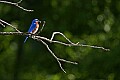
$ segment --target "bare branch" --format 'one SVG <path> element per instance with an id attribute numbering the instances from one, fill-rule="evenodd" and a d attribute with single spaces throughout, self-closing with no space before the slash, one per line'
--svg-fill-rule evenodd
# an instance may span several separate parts
<path id="1" fill-rule="evenodd" d="M 34 11 L 35 10 L 30 10 L 26 9 L 23 7 L 19 6 L 19 4 L 23 1 L 21 0 L 16 3 L 11 2 L 7 1 L 2 1 L 0 0 L 0 3 L 10 4 L 15 6 L 25 11 L 30 12 Z"/>
<path id="2" fill-rule="evenodd" d="M 60 67 L 63 71 L 63 72 L 67 73 L 66 72 L 61 65 L 61 64 L 58 59 L 49 47 L 44 41 L 40 40 L 47 48 L 48 50 L 53 56 L 57 61 L 58 62 Z"/>
<path id="3" fill-rule="evenodd" d="M 52 40 L 45 37 L 40 36 L 33 34 L 32 34 L 35 38 L 39 40 L 40 39 L 45 40 L 51 43 L 56 43 L 61 44 L 67 46 L 76 46 L 87 47 L 101 49 L 106 51 L 110 51 L 110 49 L 107 49 L 103 47 L 98 46 L 94 46 L 82 44 L 79 44 L 79 42 L 75 43 L 73 43 L 68 39 L 71 43 L 65 43 L 60 41 L 56 41 L 52 39 Z M 24 35 L 22 36 L 27 35 L 31 34 L 32 33 L 27 33 L 19 32 L 21 33 L 15 32 L 0 32 L 0 35 Z M 64 34 L 64 36 L 65 36 L 65 35 Z"/>
<path id="4" fill-rule="evenodd" d="M 12 25 L 1 19 L 0 18 L 0 22 L 4 23 L 10 26 L 16 30 L 18 32 L 20 32 L 17 28 Z"/>
<path id="5" fill-rule="evenodd" d="M 80 46 L 85 47 L 96 48 L 101 49 L 106 51 L 110 51 L 110 49 L 107 49 L 103 47 L 98 46 L 94 46 L 82 44 L 78 43 L 80 42 L 74 43 L 67 38 L 63 33 L 59 32 L 53 32 L 52 36 L 50 40 L 44 37 L 35 36 L 35 37 L 46 40 L 51 43 L 56 43 L 68 46 Z M 70 44 L 62 42 L 58 41 L 54 41 L 53 39 L 55 35 L 55 34 L 59 34 L 63 36 L 69 43 Z"/>
<path id="6" fill-rule="evenodd" d="M 58 58 L 52 51 L 46 43 L 42 40 L 40 40 L 46 47 L 48 50 L 53 56 L 57 61 L 58 62 L 61 69 L 65 74 L 66 72 L 62 66 L 60 62 L 61 61 L 68 63 L 74 64 L 78 64 L 78 63 L 70 61 L 69 61 L 62 59 Z"/>
<path id="7" fill-rule="evenodd" d="M 48 50 L 57 61 L 59 65 L 59 66 L 64 73 L 66 73 L 66 72 L 62 66 L 60 61 L 73 64 L 79 64 L 76 62 L 74 62 L 63 59 L 57 57 L 49 47 L 47 43 L 43 41 L 43 40 L 47 41 L 51 43 L 56 43 L 61 44 L 67 46 L 77 46 L 88 47 L 101 49 L 106 51 L 110 51 L 110 49 L 106 49 L 103 47 L 95 46 L 87 45 L 79 44 L 79 41 L 78 43 L 74 43 L 69 40 L 63 33 L 57 32 L 53 32 L 51 39 L 49 39 L 45 37 L 40 36 L 33 34 L 29 33 L 17 32 L 0 32 L 0 35 L 24 35 L 22 36 L 26 35 L 24 36 L 29 35 L 30 38 L 34 38 L 33 39 L 43 43 L 46 47 Z M 59 34 L 63 36 L 69 43 L 65 43 L 60 41 L 57 41 L 53 40 L 53 39 L 55 35 L 55 34 Z"/>

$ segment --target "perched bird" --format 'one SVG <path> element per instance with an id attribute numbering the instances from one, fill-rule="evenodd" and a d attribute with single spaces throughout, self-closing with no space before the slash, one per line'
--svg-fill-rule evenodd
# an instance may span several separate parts
<path id="1" fill-rule="evenodd" d="M 32 23 L 28 31 L 28 33 L 30 33 L 34 34 L 38 31 L 39 27 L 39 23 L 37 22 L 41 22 L 37 19 L 34 19 L 32 22 Z M 27 36 L 24 41 L 24 44 L 28 38 L 28 36 Z"/>

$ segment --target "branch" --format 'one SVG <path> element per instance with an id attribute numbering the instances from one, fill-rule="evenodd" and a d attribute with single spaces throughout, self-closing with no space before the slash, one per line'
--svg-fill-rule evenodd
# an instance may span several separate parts
<path id="1" fill-rule="evenodd" d="M 6 24 L 10 26 L 18 32 L 20 32 L 17 28 L 12 25 L 1 19 L 0 20 L 1 25 L 5 27 L 6 26 L 2 24 L 2 23 Z"/>
<path id="2" fill-rule="evenodd" d="M 19 4 L 23 1 L 21 0 L 16 3 L 11 2 L 7 1 L 2 1 L 0 0 L 0 3 L 10 4 L 15 6 L 25 11 L 30 12 L 34 11 L 35 10 L 30 10 L 26 9 L 23 7 L 19 6 Z"/>
<path id="3" fill-rule="evenodd" d="M 110 49 L 107 49 L 103 47 L 98 46 L 94 46 L 82 44 L 78 43 L 80 42 L 75 43 L 71 42 L 67 37 L 66 38 L 64 34 L 64 36 L 68 41 L 70 43 L 66 43 L 59 41 L 57 41 L 53 40 L 53 37 L 55 36 L 52 36 L 56 34 L 54 33 L 59 33 L 63 35 L 62 33 L 58 32 L 53 32 L 51 39 L 49 39 L 45 37 L 40 36 L 33 34 L 30 36 L 35 36 L 33 37 L 37 40 L 41 39 L 39 40 L 45 40 L 51 43 L 56 43 L 61 44 L 67 46 L 76 46 L 87 47 L 101 49 L 106 51 L 110 51 Z M 27 33 L 19 32 L 21 33 L 17 32 L 0 32 L 0 35 L 21 35 L 26 36 L 31 34 L 32 33 Z"/>
<path id="4" fill-rule="evenodd" d="M 61 69 L 65 74 L 66 72 L 62 66 L 60 62 L 61 61 L 68 63 L 74 64 L 78 64 L 78 63 L 70 61 L 68 61 L 64 59 L 58 58 L 52 51 L 46 43 L 42 40 L 40 40 L 46 47 L 48 50 L 57 61 Z"/>
<path id="5" fill-rule="evenodd" d="M 80 42 L 75 43 L 71 42 L 63 33 L 59 32 L 53 32 L 51 39 L 48 39 L 44 37 L 36 36 L 35 37 L 39 39 L 39 38 L 47 41 L 51 43 L 56 43 L 61 44 L 67 46 L 78 46 L 87 47 L 101 49 L 106 51 L 110 51 L 110 49 L 107 49 L 103 47 L 98 46 L 94 46 L 82 44 L 78 43 Z M 69 43 L 66 43 L 58 41 L 54 41 L 53 39 L 55 35 L 55 34 L 59 34 L 63 36 Z"/>
<path id="6" fill-rule="evenodd" d="M 17 32 L 0 32 L 0 35 L 17 35 L 26 36 L 30 34 L 30 33 Z"/>
<path id="7" fill-rule="evenodd" d="M 54 35 L 54 33 L 56 33 L 56 32 L 53 32 L 53 35 L 52 36 L 51 39 L 49 39 L 45 37 L 39 36 L 38 35 L 32 34 L 31 33 L 23 33 L 23 32 L 0 32 L 0 35 L 22 35 L 22 36 L 27 36 L 28 35 L 28 36 L 31 36 L 31 38 L 33 38 L 34 39 L 35 38 L 36 40 L 45 40 L 51 43 L 58 43 L 58 44 L 61 44 L 66 46 L 81 46 L 81 47 L 90 47 L 90 48 L 97 48 L 97 49 L 101 49 L 106 51 L 110 51 L 110 49 L 107 49 L 103 47 L 100 47 L 100 46 L 85 45 L 85 44 L 80 44 L 78 41 L 77 43 L 74 43 L 70 41 L 67 37 L 66 38 L 68 40 L 68 42 L 70 42 L 70 43 L 65 43 L 60 41 L 55 41 L 55 40 L 53 40 L 53 35 Z M 58 32 L 57 32 L 58 33 Z M 59 32 L 60 33 L 60 32 Z M 61 33 L 62 34 L 62 33 Z M 30 35 L 31 34 L 31 35 Z M 64 35 L 65 36 L 65 35 Z"/>
<path id="8" fill-rule="evenodd" d="M 51 39 L 49 39 L 45 37 L 40 36 L 33 34 L 29 33 L 17 32 L 0 32 L 0 35 L 20 35 L 27 36 L 27 34 L 30 38 L 34 38 L 32 39 L 39 41 L 37 42 L 42 42 L 46 47 L 48 50 L 57 61 L 59 65 L 59 66 L 64 73 L 66 73 L 66 72 L 62 66 L 60 62 L 60 61 L 73 64 L 79 64 L 76 62 L 74 62 L 59 58 L 55 55 L 49 47 L 48 44 L 43 41 L 43 40 L 47 41 L 51 43 L 56 43 L 61 44 L 67 46 L 80 46 L 85 47 L 96 48 L 101 49 L 106 51 L 110 51 L 110 49 L 106 49 L 103 47 L 95 46 L 87 45 L 79 44 L 79 42 L 75 43 L 71 42 L 63 33 L 59 32 L 53 32 Z M 55 34 L 59 34 L 63 36 L 69 43 L 65 43 L 60 41 L 57 41 L 53 40 L 53 39 L 55 35 Z"/>

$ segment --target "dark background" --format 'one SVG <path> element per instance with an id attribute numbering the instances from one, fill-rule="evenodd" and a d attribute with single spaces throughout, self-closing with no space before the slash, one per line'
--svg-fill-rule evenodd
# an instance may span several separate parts
<path id="1" fill-rule="evenodd" d="M 46 20 L 46 24 L 41 34 L 40 35 L 45 37 L 50 38 L 54 31 L 58 31 L 64 33 L 71 41 L 75 42 L 79 42 L 83 44 L 95 45 L 102 46 L 106 48 L 110 48 L 111 52 L 107 52 L 100 49 L 96 49 L 84 47 L 67 47 L 62 45 L 56 44 L 49 44 L 50 47 L 57 56 L 64 59 L 78 62 L 80 64 L 76 65 L 70 64 L 62 62 L 62 64 L 67 73 L 65 74 L 59 67 L 58 63 L 42 43 L 41 43 L 29 38 L 25 44 L 23 43 L 26 36 L 15 36 L 11 35 L 7 36 L 0 36 L 0 80 L 120 80 L 120 12 L 120 0 L 23 0 L 20 6 L 23 6 L 25 8 L 34 10 L 34 12 L 27 12 L 20 9 L 12 5 L 0 3 L 0 18 L 8 22 L 17 27 L 20 31 L 27 32 L 31 23 L 31 22 L 35 17 L 42 21 Z M 7 25 L 4 29 L 0 24 L 0 31 L 16 31 Z M 66 40 L 59 35 L 54 38 L 57 40 L 64 41 Z M 17 2 L 19 0 L 8 0 L 13 2 Z"/>

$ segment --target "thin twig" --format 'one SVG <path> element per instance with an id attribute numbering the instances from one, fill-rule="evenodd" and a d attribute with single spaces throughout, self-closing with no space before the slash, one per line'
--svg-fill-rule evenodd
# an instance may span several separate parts
<path id="1" fill-rule="evenodd" d="M 42 27 L 38 33 L 37 34 L 37 35 L 40 34 L 40 31 L 41 33 L 44 27 L 46 22 L 44 20 L 43 23 Z"/>
<path id="2" fill-rule="evenodd" d="M 19 4 L 23 1 L 21 0 L 16 3 L 11 2 L 7 1 L 2 1 L 0 0 L 0 3 L 4 3 L 13 5 L 25 11 L 31 12 L 35 10 L 30 10 L 26 9 L 23 7 L 19 6 Z"/>
<path id="3" fill-rule="evenodd" d="M 29 35 L 29 33 L 17 32 L 0 32 L 0 35 L 20 35 L 25 36 Z"/>
<path id="4" fill-rule="evenodd" d="M 0 26 L 1 24 L 4 28 L 6 26 L 0 22 Z"/>
<path id="5" fill-rule="evenodd" d="M 5 21 L 1 19 L 0 18 L 0 22 L 4 23 L 10 26 L 16 30 L 18 32 L 20 32 L 17 28 Z"/>
<path id="6" fill-rule="evenodd" d="M 18 4 L 22 2 L 22 0 L 21 0 L 17 2 Z"/>
<path id="7" fill-rule="evenodd" d="M 42 27 L 40 31 L 42 32 L 42 31 L 44 27 L 46 22 L 44 20 L 43 23 Z"/>

